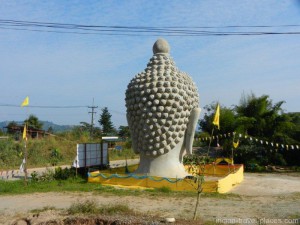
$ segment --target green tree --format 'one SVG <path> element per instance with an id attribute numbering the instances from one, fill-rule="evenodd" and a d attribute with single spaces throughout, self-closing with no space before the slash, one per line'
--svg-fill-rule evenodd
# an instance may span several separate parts
<path id="1" fill-rule="evenodd" d="M 296 113 L 287 113 L 286 115 L 290 118 L 291 122 L 295 125 L 295 129 L 294 127 L 292 134 L 291 132 L 291 136 L 295 141 L 296 139 L 297 143 L 300 143 L 300 112 Z"/>
<path id="2" fill-rule="evenodd" d="M 284 113 L 281 107 L 284 102 L 284 100 L 274 104 L 268 95 L 262 95 L 261 97 L 257 97 L 252 93 L 248 96 L 243 95 L 240 101 L 240 104 L 235 108 L 237 115 L 236 126 L 236 130 L 250 135 L 252 136 L 270 139 L 276 141 L 283 141 L 288 142 L 292 141 L 289 136 L 293 131 L 295 125 L 292 121 L 291 117 Z"/>
<path id="3" fill-rule="evenodd" d="M 235 114 L 233 109 L 223 106 L 220 105 L 220 116 L 219 120 L 220 126 L 220 130 L 215 127 L 216 126 L 212 124 L 215 115 L 216 107 L 217 104 L 213 103 L 212 104 L 204 106 L 205 111 L 203 119 L 199 120 L 199 125 L 201 130 L 204 132 L 203 135 L 198 135 L 203 137 L 212 135 L 211 134 L 214 127 L 214 131 L 213 133 L 214 135 L 221 134 L 230 133 L 234 131 L 235 127 Z M 231 145 L 232 147 L 231 141 L 226 139 L 221 139 L 219 140 L 215 139 L 212 141 L 212 145 L 216 147 L 217 143 L 222 145 L 224 150 L 228 150 L 227 151 L 231 150 Z M 198 144 L 201 145 L 201 143 Z"/>
<path id="4" fill-rule="evenodd" d="M 29 128 L 40 129 L 42 129 L 43 125 L 44 124 L 40 121 L 39 121 L 38 117 L 34 116 L 36 115 L 31 114 L 28 119 L 27 119 L 23 122 L 27 124 Z"/>
<path id="5" fill-rule="evenodd" d="M 239 103 L 233 109 L 220 106 L 220 131 L 216 128 L 213 135 L 230 133 L 234 131 L 275 143 L 280 143 L 290 145 L 300 144 L 300 113 L 284 113 L 282 106 L 285 101 L 280 101 L 274 104 L 267 94 L 257 97 L 252 93 L 248 95 L 243 94 Z M 264 146 L 248 139 L 241 139 L 239 147 L 235 159 L 237 163 L 243 163 L 247 165 L 253 164 L 264 165 L 274 164 L 279 165 L 300 165 L 299 161 L 300 153 L 299 151 L 283 151 L 279 148 L 268 146 Z M 217 104 L 213 103 L 204 107 L 206 111 L 203 118 L 199 123 L 201 129 L 205 135 L 210 135 L 214 125 L 212 123 L 214 116 L 216 105 Z M 225 151 L 232 149 L 232 139 L 221 139 L 219 142 Z"/>
<path id="6" fill-rule="evenodd" d="M 92 125 L 86 122 L 80 122 L 80 125 L 81 131 L 86 132 L 90 132 L 91 126 Z"/>
<path id="7" fill-rule="evenodd" d="M 107 107 L 104 107 L 100 116 L 100 119 L 98 121 L 102 130 L 102 133 L 105 135 L 114 134 L 116 133 L 115 129 L 111 120 L 111 114 L 109 112 Z"/>
<path id="8" fill-rule="evenodd" d="M 233 109 L 225 107 L 226 106 L 220 106 L 220 130 L 219 130 L 215 128 L 214 130 L 214 134 L 223 133 L 233 132 L 235 128 L 235 114 Z M 203 132 L 211 133 L 214 126 L 213 124 L 212 124 L 215 113 L 216 105 L 217 104 L 213 103 L 212 104 L 204 106 L 205 113 L 203 119 L 199 120 L 199 124 L 200 128 Z"/>
<path id="9" fill-rule="evenodd" d="M 118 136 L 122 138 L 129 138 L 130 136 L 130 131 L 128 126 L 120 126 L 118 130 Z"/>
<path id="10" fill-rule="evenodd" d="M 47 131 L 48 133 L 53 134 L 54 132 L 53 128 L 54 127 L 50 126 Z"/>
<path id="11" fill-rule="evenodd" d="M 18 126 L 18 124 L 14 121 L 12 121 L 8 123 L 7 128 L 7 133 L 10 134 L 14 134 L 17 132 L 12 128 Z"/>
<path id="12" fill-rule="evenodd" d="M 82 131 L 80 132 L 85 132 L 90 134 L 90 138 L 92 138 L 92 139 L 101 137 L 101 130 L 97 127 L 92 127 L 90 123 L 84 122 L 80 122 L 80 128 L 78 128 Z"/>
<path id="13" fill-rule="evenodd" d="M 285 101 L 280 101 L 274 104 L 267 94 L 257 97 L 252 93 L 249 95 L 242 95 L 239 105 L 235 108 L 237 116 L 236 123 L 236 130 L 242 133 L 248 134 L 248 135 L 275 142 L 287 144 L 297 144 L 295 133 L 297 126 L 294 119 L 298 120 L 291 115 L 284 113 L 282 106 Z M 278 152 L 271 151 L 270 147 L 258 145 L 248 141 L 244 140 L 241 147 L 239 148 L 240 156 L 237 160 L 237 162 L 248 164 L 269 165 L 269 164 L 282 165 L 295 165 L 300 163 L 294 160 L 300 156 L 298 151 L 281 151 L 277 149 Z"/>

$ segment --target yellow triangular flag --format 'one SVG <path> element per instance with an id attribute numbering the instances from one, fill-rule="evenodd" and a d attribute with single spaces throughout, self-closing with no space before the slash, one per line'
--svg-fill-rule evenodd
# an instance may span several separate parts
<path id="1" fill-rule="evenodd" d="M 21 107 L 29 105 L 29 97 L 27 96 L 24 100 L 21 105 Z"/>
<path id="2" fill-rule="evenodd" d="M 220 128 L 219 120 L 220 118 L 220 106 L 218 103 L 216 110 L 213 122 L 213 124 L 217 126 L 219 130 Z"/>
<path id="3" fill-rule="evenodd" d="M 23 139 L 26 140 L 27 140 L 27 134 L 26 123 L 24 126 L 23 135 Z"/>
<path id="4" fill-rule="evenodd" d="M 239 140 L 236 141 L 238 142 L 234 142 L 233 140 L 233 147 L 236 148 L 237 148 L 239 144 Z"/>

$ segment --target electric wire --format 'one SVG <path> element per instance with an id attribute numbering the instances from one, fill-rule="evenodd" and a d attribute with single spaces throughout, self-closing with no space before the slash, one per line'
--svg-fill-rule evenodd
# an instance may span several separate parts
<path id="1" fill-rule="evenodd" d="M 66 109 L 70 108 L 68 109 L 81 108 L 85 108 L 89 106 L 49 106 L 35 105 L 31 105 L 29 106 L 29 105 L 25 107 L 27 108 L 49 108 L 62 109 Z M 0 104 L 0 107 L 16 107 L 20 108 L 20 105 L 12 104 Z"/>
<path id="2" fill-rule="evenodd" d="M 224 30 L 235 28 L 235 29 L 254 28 L 258 29 L 263 28 L 299 28 L 300 25 L 296 24 L 282 25 L 248 25 L 244 26 L 240 25 L 218 26 L 195 26 L 191 27 L 177 26 L 162 27 L 142 26 L 119 26 L 97 25 L 86 25 L 62 23 L 51 23 L 31 21 L 5 20 L 0 20 L 0 29 L 19 30 L 39 32 L 64 33 L 75 34 L 82 34 L 105 35 L 115 36 L 119 35 L 128 36 L 155 36 L 163 34 L 166 36 L 221 36 L 236 35 L 240 36 L 259 35 L 299 35 L 300 31 L 229 31 L 214 31 L 211 29 L 226 29 Z"/>
<path id="3" fill-rule="evenodd" d="M 25 107 L 28 108 L 32 108 L 49 109 L 72 109 L 85 108 L 87 109 L 91 106 L 85 105 L 86 106 L 82 105 L 66 106 L 59 106 L 35 105 L 29 105 Z M 6 104 L 0 103 L 0 107 L 9 107 L 20 108 L 20 105 L 14 104 Z M 118 110 L 111 109 L 110 111 L 116 114 L 122 115 L 126 115 L 126 113 L 118 111 Z"/>

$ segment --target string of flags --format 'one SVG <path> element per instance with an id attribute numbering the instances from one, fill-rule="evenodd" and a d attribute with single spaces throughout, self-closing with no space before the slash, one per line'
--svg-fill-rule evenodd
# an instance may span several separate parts
<path id="1" fill-rule="evenodd" d="M 247 135 L 239 134 L 241 133 L 231 132 L 233 133 L 220 134 L 210 137 L 196 138 L 196 140 L 205 141 L 209 141 L 211 137 L 214 141 L 216 138 L 217 140 L 223 138 L 228 138 L 232 137 L 238 139 L 235 141 L 233 141 L 233 147 L 236 148 L 238 147 L 239 143 L 239 139 L 242 138 L 250 140 L 262 145 L 265 145 L 278 148 L 289 150 L 290 149 L 294 150 L 295 149 L 300 149 L 300 146 L 298 145 L 293 145 L 278 143 L 273 142 L 264 140 Z"/>

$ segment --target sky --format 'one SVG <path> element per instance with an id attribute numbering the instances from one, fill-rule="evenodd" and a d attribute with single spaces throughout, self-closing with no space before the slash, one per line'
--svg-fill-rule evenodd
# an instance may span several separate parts
<path id="1" fill-rule="evenodd" d="M 126 36 L 116 35 L 56 33 L 6 29 L 7 27 L 0 25 L 0 78 L 1 84 L 0 121 L 24 121 L 30 113 L 36 115 L 41 120 L 49 121 L 62 125 L 77 125 L 81 122 L 91 122 L 91 109 L 86 106 L 97 106 L 94 122 L 97 126 L 102 107 L 107 107 L 112 116 L 112 121 L 117 129 L 121 125 L 127 125 L 125 101 L 125 92 L 128 84 L 135 75 L 143 71 L 152 55 L 152 47 L 157 38 L 164 38 L 169 42 L 171 49 L 170 53 L 179 69 L 189 74 L 198 87 L 201 108 L 208 104 L 218 101 L 222 105 L 228 107 L 238 104 L 242 94 L 269 95 L 273 102 L 285 101 L 282 107 L 286 112 L 300 112 L 300 35 L 218 36 L 168 36 L 161 34 L 138 36 Z M 105 26 L 186 27 L 216 27 L 212 31 L 279 32 L 300 32 L 300 26 L 277 27 L 283 25 L 300 25 L 300 0 L 212 0 L 208 1 L 154 0 L 99 1 L 93 0 L 54 1 L 0 0 L 0 20 L 11 20 Z M 62 108 L 54 108 L 18 107 L 27 95 L 30 100 L 30 106 L 58 106 Z M 271 27 L 220 28 L 221 26 L 275 26 Z M 81 106 L 77 108 L 63 108 L 67 106 Z"/>

